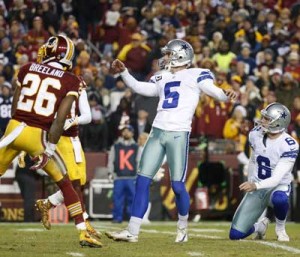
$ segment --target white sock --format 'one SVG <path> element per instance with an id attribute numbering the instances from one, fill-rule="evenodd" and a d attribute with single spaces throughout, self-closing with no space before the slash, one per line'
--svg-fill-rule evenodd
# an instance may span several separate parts
<path id="1" fill-rule="evenodd" d="M 83 213 L 83 217 L 85 221 L 86 220 L 90 217 L 89 216 L 85 210 Z"/>
<path id="2" fill-rule="evenodd" d="M 151 204 L 149 201 L 148 206 L 148 207 L 145 214 L 144 215 L 143 220 L 149 220 L 149 216 L 151 209 Z"/>
<path id="3" fill-rule="evenodd" d="M 76 224 L 76 228 L 79 230 L 86 230 L 86 224 L 84 222 L 80 222 L 82 223 Z"/>
<path id="4" fill-rule="evenodd" d="M 142 223 L 142 219 L 137 217 L 132 216 L 130 219 L 128 226 L 128 231 L 132 234 L 137 236 L 139 235 L 140 227 Z"/>
<path id="5" fill-rule="evenodd" d="M 280 220 L 276 218 L 275 217 L 276 223 L 275 231 L 280 231 L 284 230 L 285 232 L 285 226 L 286 220 Z"/>
<path id="6" fill-rule="evenodd" d="M 178 213 L 178 218 L 177 227 L 180 229 L 187 228 L 188 224 L 188 219 L 189 215 L 188 214 L 184 216 L 182 216 L 179 214 Z"/>
<path id="7" fill-rule="evenodd" d="M 57 206 L 63 203 L 64 203 L 64 198 L 62 193 L 60 189 L 59 191 L 58 191 L 55 193 L 49 196 L 48 199 L 52 205 Z"/>
<path id="8" fill-rule="evenodd" d="M 253 232 L 260 232 L 259 229 L 259 223 L 258 222 L 254 224 L 254 227 L 255 231 Z"/>

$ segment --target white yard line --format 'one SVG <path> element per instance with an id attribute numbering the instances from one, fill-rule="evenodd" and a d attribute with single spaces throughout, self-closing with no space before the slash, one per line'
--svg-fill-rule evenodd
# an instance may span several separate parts
<path id="1" fill-rule="evenodd" d="M 251 241 L 253 242 L 264 245 L 269 246 L 273 248 L 277 248 L 296 254 L 300 254 L 300 249 L 284 245 L 272 242 L 263 241 L 259 241 L 255 240 L 257 241 Z M 247 240 L 248 242 L 251 240 Z"/>
<path id="2" fill-rule="evenodd" d="M 193 228 L 189 228 L 189 231 L 197 232 L 202 233 L 221 233 L 225 232 L 225 230 L 219 229 L 201 229 Z"/>
<path id="3" fill-rule="evenodd" d="M 247 242 L 247 243 L 251 242 L 260 244 L 274 248 L 280 249 L 296 254 L 300 254 L 300 249 L 272 242 L 253 240 L 241 240 L 241 242 Z M 177 234 L 175 232 L 167 231 L 160 231 L 153 229 L 147 229 L 145 228 L 140 230 L 145 233 L 159 234 L 158 233 L 162 234 L 173 235 Z M 190 238 L 191 237 L 203 238 L 212 239 L 222 239 L 225 237 L 216 236 L 212 236 L 205 234 L 201 234 L 189 233 Z M 213 229 L 195 229 L 191 228 L 190 231 L 203 233 L 204 232 L 208 233 L 211 232 L 223 232 L 223 230 Z M 98 228 L 103 228 L 115 230 L 120 230 L 120 228 L 113 226 L 106 225 L 102 225 Z M 193 255 L 196 256 L 203 256 L 203 254 L 201 253 L 202 255 Z M 172 223 L 173 226 L 176 223 Z"/>
<path id="4" fill-rule="evenodd" d="M 44 229 L 40 228 L 42 229 L 34 228 L 21 228 L 16 230 L 19 230 L 17 231 L 31 232 L 42 232 L 46 230 Z"/>
<path id="5" fill-rule="evenodd" d="M 187 255 L 192 256 L 204 256 L 204 254 L 200 252 L 187 252 Z"/>
<path id="6" fill-rule="evenodd" d="M 75 252 L 66 252 L 67 255 L 70 255 L 76 257 L 84 257 L 85 255 L 81 253 Z"/>

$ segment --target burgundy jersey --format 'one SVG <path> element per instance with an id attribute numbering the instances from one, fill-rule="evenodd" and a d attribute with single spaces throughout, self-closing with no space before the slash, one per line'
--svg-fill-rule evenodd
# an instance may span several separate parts
<path id="1" fill-rule="evenodd" d="M 82 86 L 82 82 L 78 77 L 71 73 L 48 65 L 33 63 L 29 63 L 20 68 L 18 75 L 18 79 L 21 89 L 21 93 L 17 104 L 17 108 L 13 118 L 19 121 L 24 121 L 27 125 L 40 128 L 44 130 L 49 131 L 56 114 L 63 99 L 68 95 L 73 95 L 78 98 Z"/>

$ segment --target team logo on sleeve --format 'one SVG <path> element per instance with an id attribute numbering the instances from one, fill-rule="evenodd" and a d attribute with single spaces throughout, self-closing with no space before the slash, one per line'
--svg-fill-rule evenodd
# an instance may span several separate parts
<path id="1" fill-rule="evenodd" d="M 155 77 L 156 81 L 158 81 L 162 79 L 162 75 L 159 75 Z"/>

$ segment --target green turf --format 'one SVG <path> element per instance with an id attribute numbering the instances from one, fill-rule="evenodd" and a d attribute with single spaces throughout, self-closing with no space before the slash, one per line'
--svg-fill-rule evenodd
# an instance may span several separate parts
<path id="1" fill-rule="evenodd" d="M 108 257 L 157 257 L 171 256 L 175 257 L 194 256 L 229 257 L 241 256 L 245 257 L 249 256 L 253 257 L 262 256 L 300 256 L 300 224 L 290 223 L 287 224 L 287 231 L 291 239 L 289 243 L 277 242 L 274 230 L 274 224 L 270 224 L 267 234 L 267 239 L 262 241 L 255 241 L 250 238 L 246 240 L 236 241 L 232 241 L 228 240 L 228 231 L 230 224 L 227 222 L 215 222 L 201 221 L 198 223 L 189 223 L 189 242 L 182 244 L 174 244 L 176 226 L 176 222 L 153 222 L 148 225 L 143 225 L 138 243 L 115 242 L 103 236 L 102 240 L 104 247 L 99 249 L 93 248 L 80 248 L 79 243 L 78 234 L 73 224 L 63 225 L 53 225 L 50 231 L 44 230 L 39 223 L 0 223 L 0 257 L 12 257 L 55 256 L 59 257 L 64 256 L 93 257 L 99 256 Z M 98 222 L 91 222 L 96 228 L 102 232 L 108 230 L 116 230 L 126 227 L 126 224 L 116 225 L 109 222 Z"/>

